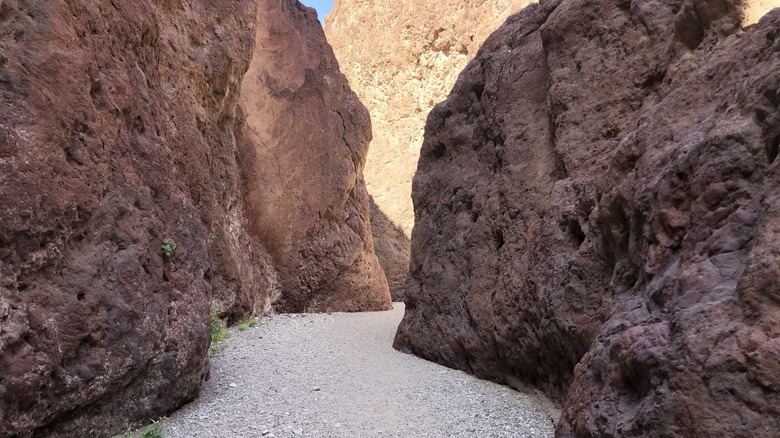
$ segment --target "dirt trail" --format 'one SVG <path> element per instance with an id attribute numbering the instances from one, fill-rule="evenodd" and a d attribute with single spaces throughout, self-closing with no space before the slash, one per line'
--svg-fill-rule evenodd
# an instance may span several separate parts
<path id="1" fill-rule="evenodd" d="M 244 331 L 233 329 L 223 352 L 212 360 L 211 378 L 204 389 L 200 399 L 174 414 L 163 424 L 167 437 L 511 437 L 551 437 L 559 414 L 547 399 L 538 394 L 527 395 L 394 350 L 391 346 L 395 330 L 403 314 L 403 304 L 395 304 L 395 310 L 376 313 L 281 315 L 261 319 L 257 326 Z"/>

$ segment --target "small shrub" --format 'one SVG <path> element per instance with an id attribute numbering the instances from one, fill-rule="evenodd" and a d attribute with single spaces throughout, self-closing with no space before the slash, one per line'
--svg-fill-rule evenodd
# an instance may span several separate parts
<path id="1" fill-rule="evenodd" d="M 140 438 L 164 438 L 164 433 L 157 427 L 156 423 L 148 427 L 141 433 Z"/>
<path id="2" fill-rule="evenodd" d="M 245 318 L 239 322 L 237 326 L 239 330 L 244 331 L 245 331 L 256 326 L 258 321 L 256 318 L 251 317 L 247 317 Z"/>
<path id="3" fill-rule="evenodd" d="M 217 236 L 215 233 L 211 232 L 210 232 L 207 237 L 207 242 L 210 246 L 216 240 Z"/>
<path id="4" fill-rule="evenodd" d="M 164 420 L 167 417 L 163 417 L 159 419 L 154 421 L 148 426 L 140 430 L 135 431 L 130 427 L 127 428 L 122 435 L 123 438 L 132 438 L 136 437 L 141 438 L 164 438 L 164 432 L 160 429 L 159 425 L 160 421 Z"/>
<path id="5" fill-rule="evenodd" d="M 168 257 L 172 256 L 176 248 L 176 244 L 174 240 L 171 238 L 167 238 L 165 239 L 164 239 L 161 246 L 161 250 L 164 255 Z"/>
<path id="6" fill-rule="evenodd" d="M 224 348 L 223 342 L 229 337 L 229 333 L 225 324 L 219 317 L 218 314 L 217 309 L 212 308 L 209 315 L 209 319 L 211 342 L 209 349 L 209 355 L 212 356 L 216 355 L 222 352 Z"/>

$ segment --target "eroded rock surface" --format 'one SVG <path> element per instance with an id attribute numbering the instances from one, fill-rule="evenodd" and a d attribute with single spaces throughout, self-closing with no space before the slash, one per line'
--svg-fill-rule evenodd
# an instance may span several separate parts
<path id="1" fill-rule="evenodd" d="M 240 82 L 248 64 L 254 38 L 254 2 L 248 1 L 182 3 L 139 0 L 106 2 L 5 0 L 0 5 L 0 346 L 0 436 L 102 436 L 162 415 L 196 396 L 207 371 L 209 297 L 246 309 L 263 300 L 264 283 L 247 275 L 258 269 L 249 235 L 243 232 L 232 126 Z M 177 247 L 171 256 L 161 254 L 162 240 L 173 239 Z"/>
<path id="2" fill-rule="evenodd" d="M 745 32 L 740 27 L 741 12 L 736 2 L 714 0 L 646 2 L 558 0 L 530 6 L 495 32 L 460 77 L 449 98 L 431 111 L 414 185 L 415 221 L 405 315 L 396 338 L 397 348 L 519 388 L 539 386 L 562 402 L 564 410 L 557 429 L 558 436 L 741 436 L 774 437 L 780 426 L 780 169 L 777 157 L 780 132 L 780 13 L 777 9 Z"/>
<path id="3" fill-rule="evenodd" d="M 377 253 L 389 278 L 404 278 L 408 259 L 402 263 L 404 269 L 398 270 L 398 260 L 407 257 L 403 248 L 407 247 L 414 220 L 411 195 L 412 182 L 421 145 L 426 116 L 434 104 L 447 96 L 459 73 L 474 56 L 485 38 L 500 25 L 507 16 L 528 4 L 531 0 L 417 0 L 412 2 L 369 1 L 361 0 L 336 0 L 332 12 L 325 17 L 326 34 L 352 87 L 370 111 L 374 133 L 366 164 L 365 174 L 368 189 L 377 207 L 404 234 L 396 239 L 394 234 L 375 235 L 382 250 Z M 391 290 L 396 300 L 402 297 L 402 290 L 391 280 Z M 381 223 L 373 222 L 373 229 L 385 228 Z M 405 280 L 396 282 L 403 286 Z"/>
<path id="4" fill-rule="evenodd" d="M 387 287 L 371 253 L 367 200 L 360 174 L 368 140 L 368 115 L 347 89 L 321 33 L 311 35 L 312 17 L 293 2 L 262 1 L 259 27 L 256 1 L 184 2 L 156 0 L 70 1 L 2 0 L 0 10 L 0 436 L 106 436 L 161 416 L 195 397 L 208 373 L 209 307 L 231 320 L 297 304 L 309 310 L 382 308 L 390 303 Z M 256 36 L 260 43 L 287 50 L 267 58 L 266 77 L 279 81 L 242 98 L 248 117 L 257 117 L 256 107 L 266 105 L 269 130 L 313 133 L 307 137 L 284 137 L 300 159 L 283 162 L 253 153 L 248 142 L 237 147 L 235 132 L 241 133 L 242 119 L 236 120 L 240 87 L 249 66 Z M 258 179 L 256 166 L 299 179 L 308 171 L 308 186 L 285 186 L 287 199 L 258 205 L 258 191 L 284 188 Z M 291 228 L 283 233 L 265 233 L 257 219 L 286 221 Z M 167 238 L 177 245 L 167 256 L 161 248 Z M 283 85 L 304 78 L 301 90 Z M 288 118 L 286 114 L 309 111 L 309 116 Z M 290 237 L 293 245 L 273 240 Z M 289 68 L 305 61 L 306 69 Z M 323 297 L 328 288 L 337 294 Z"/>
<path id="5" fill-rule="evenodd" d="M 243 187 L 250 232 L 263 242 L 271 255 L 278 274 L 282 293 L 275 307 L 282 311 L 347 311 L 388 310 L 391 306 L 387 281 L 374 253 L 369 216 L 369 200 L 362 174 L 371 133 L 370 115 L 348 86 L 313 10 L 293 0 L 262 0 L 257 15 L 258 36 L 252 62 L 242 85 L 241 110 L 244 121 L 237 129 L 238 134 Z"/>

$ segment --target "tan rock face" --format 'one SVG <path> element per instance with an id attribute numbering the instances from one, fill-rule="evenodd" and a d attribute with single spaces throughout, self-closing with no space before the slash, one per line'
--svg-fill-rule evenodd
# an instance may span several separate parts
<path id="1" fill-rule="evenodd" d="M 774 438 L 780 428 L 780 163 L 780 8 L 768 14 L 757 24 L 741 30 L 741 2 L 714 0 L 648 2 L 552 0 L 525 8 L 494 33 L 459 78 L 450 96 L 430 113 L 414 185 L 415 220 L 405 314 L 394 342 L 399 349 L 519 388 L 539 386 L 561 401 L 564 411 L 556 429 L 559 437 L 736 436 Z"/>
<path id="2" fill-rule="evenodd" d="M 460 72 L 475 55 L 482 42 L 510 14 L 532 2 L 528 0 L 494 0 L 456 1 L 422 0 L 410 2 L 351 0 L 336 0 L 332 12 L 324 19 L 328 39 L 350 84 L 371 113 L 374 137 L 369 150 L 365 172 L 368 190 L 379 210 L 409 238 L 414 221 L 411 194 L 412 179 L 416 170 L 426 117 L 433 105 L 446 97 Z M 407 263 L 396 262 L 405 257 L 403 251 L 397 252 L 391 248 L 405 248 L 409 244 L 402 241 L 383 242 L 389 235 L 377 236 L 383 249 L 379 255 L 389 278 L 404 278 Z M 403 291 L 399 288 L 390 287 L 397 300 Z M 375 229 L 383 225 L 373 223 Z"/>
<path id="3" fill-rule="evenodd" d="M 362 174 L 372 130 L 368 112 L 349 88 L 345 77 L 341 73 L 313 9 L 304 7 L 294 0 L 261 0 L 257 17 L 257 41 L 251 64 L 242 85 L 241 106 L 243 121 L 237 128 L 244 197 L 250 233 L 261 241 L 272 257 L 279 279 L 281 294 L 274 307 L 280 311 L 356 311 L 389 309 L 391 305 L 387 281 L 374 253 L 369 218 L 369 200 Z"/>
<path id="4" fill-rule="evenodd" d="M 212 305 L 230 319 L 271 310 L 356 310 L 388 308 L 390 294 L 373 252 L 368 221 L 369 199 L 360 176 L 370 135 L 368 115 L 346 86 L 312 12 L 291 1 L 253 1 L 186 2 L 154 0 L 81 1 L 1 0 L 0 5 L 0 436 L 107 436 L 164 414 L 195 398 L 208 372 L 209 312 Z M 240 99 L 246 119 L 236 117 L 242 80 L 247 86 Z M 256 61 L 245 77 L 257 39 Z"/>
<path id="5" fill-rule="evenodd" d="M 344 73 L 371 114 L 374 136 L 366 163 L 367 186 L 378 207 L 409 236 L 414 219 L 411 201 L 411 182 L 421 147 L 424 123 L 430 109 L 447 95 L 459 73 L 476 53 L 482 42 L 511 13 L 531 2 L 521 0 L 447 1 L 387 2 L 379 1 L 335 0 L 333 11 L 325 19 L 326 33 Z"/>
<path id="6" fill-rule="evenodd" d="M 761 17 L 774 8 L 780 7 L 780 0 L 744 0 L 743 3 L 742 8 L 744 12 L 744 18 L 743 25 L 751 25 L 757 23 Z"/>

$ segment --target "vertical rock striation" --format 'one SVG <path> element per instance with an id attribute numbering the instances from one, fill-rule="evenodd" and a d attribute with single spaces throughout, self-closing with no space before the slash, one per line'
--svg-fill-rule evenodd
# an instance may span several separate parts
<path id="1" fill-rule="evenodd" d="M 369 218 L 369 199 L 362 173 L 371 133 L 370 119 L 367 111 L 350 89 L 327 42 L 314 10 L 303 6 L 294 0 L 261 0 L 257 16 L 258 35 L 251 65 L 243 82 L 241 101 L 242 123 L 237 127 L 243 190 L 250 232 L 262 242 L 272 257 L 282 291 L 276 309 L 284 311 L 346 311 L 385 310 L 391 307 L 387 281 L 374 253 Z"/>
<path id="2" fill-rule="evenodd" d="M 529 385 L 541 387 L 564 403 L 557 431 L 559 436 L 743 436 L 772 437 L 780 427 L 780 216 L 780 169 L 777 158 L 780 121 L 780 11 L 771 12 L 756 25 L 742 31 L 740 3 L 714 0 L 649 2 L 553 0 L 530 6 L 510 19 L 490 37 L 459 78 L 450 96 L 430 113 L 414 185 L 415 221 L 405 315 L 396 338 L 396 348 L 520 388 Z"/>
<path id="3" fill-rule="evenodd" d="M 407 2 L 336 0 L 332 11 L 325 19 L 326 33 L 344 72 L 363 103 L 369 108 L 374 129 L 374 136 L 366 163 L 366 178 L 368 189 L 377 207 L 393 226 L 375 221 L 373 225 L 377 242 L 377 253 L 391 283 L 391 290 L 396 300 L 402 299 L 408 265 L 408 241 L 414 221 L 411 194 L 411 184 L 420 150 L 426 116 L 435 103 L 444 99 L 454 83 L 457 75 L 474 56 L 485 38 L 510 14 L 528 4 L 531 0 L 492 0 L 446 1 L 422 0 Z M 389 232 L 376 234 L 377 229 Z"/>
<path id="4" fill-rule="evenodd" d="M 348 90 L 312 14 L 290 1 L 263 1 L 239 0 L 214 2 L 162 0 L 104 1 L 1 0 L 0 5 L 0 357 L 0 436 L 105 436 L 158 417 L 195 398 L 208 373 L 209 307 L 232 319 L 277 309 L 352 310 L 387 308 L 390 302 L 387 287 L 372 251 L 368 218 L 369 200 L 360 176 L 370 135 L 367 113 Z M 244 131 L 257 128 L 274 154 L 263 155 Z M 259 58 L 246 77 L 257 37 Z M 240 96 L 243 117 L 236 117 L 242 80 L 249 91 Z M 168 238 L 176 247 L 166 255 L 161 247 Z M 288 179 L 266 181 L 271 173 Z"/>

